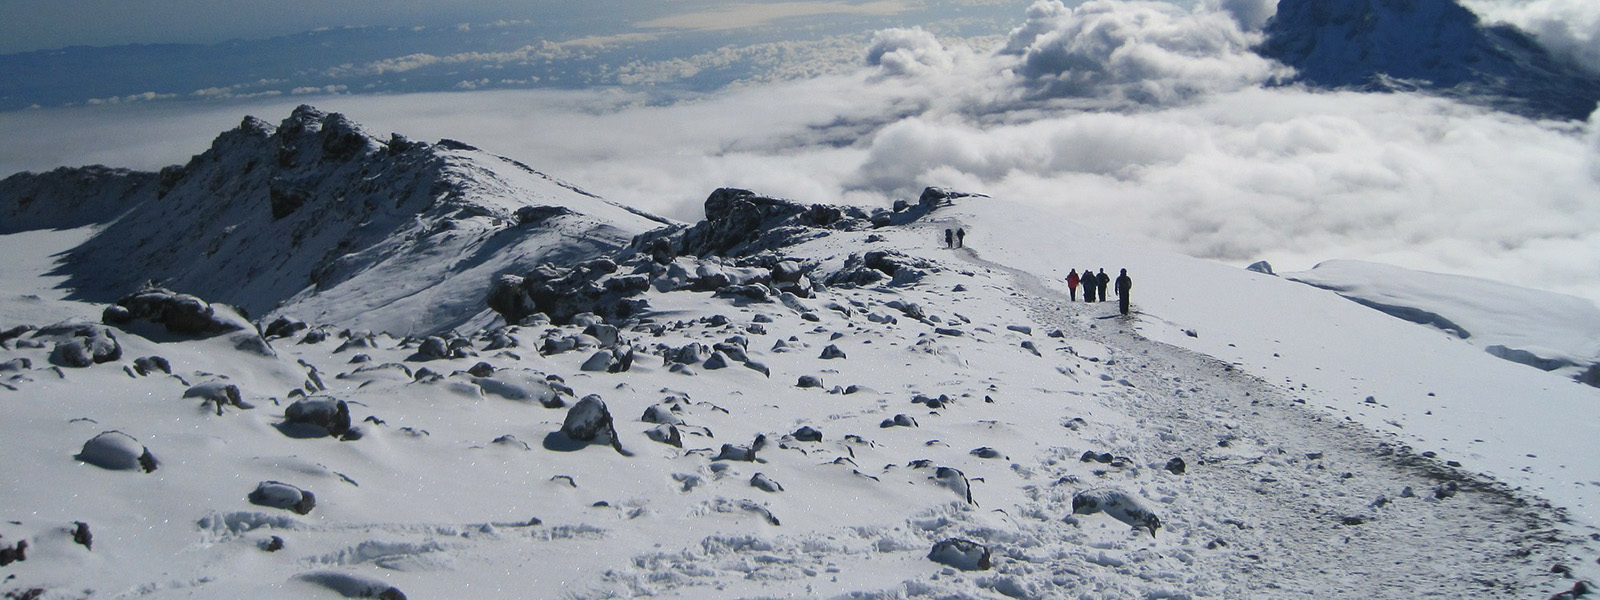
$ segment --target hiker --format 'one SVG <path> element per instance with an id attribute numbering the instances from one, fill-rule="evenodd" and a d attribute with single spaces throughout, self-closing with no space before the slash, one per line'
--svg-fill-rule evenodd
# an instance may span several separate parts
<path id="1" fill-rule="evenodd" d="M 1079 276 L 1076 269 L 1072 269 L 1066 279 L 1069 287 L 1071 301 L 1077 301 L 1077 290 L 1080 280 Z"/>
<path id="2" fill-rule="evenodd" d="M 958 228 L 955 233 L 957 239 L 956 248 L 964 247 L 964 239 L 965 233 L 963 228 Z"/>
<path id="3" fill-rule="evenodd" d="M 947 248 L 954 248 L 954 235 L 952 229 L 945 229 L 944 234 Z"/>
<path id="4" fill-rule="evenodd" d="M 1105 273 L 1103 268 L 1101 268 L 1097 276 L 1098 287 L 1097 296 L 1100 302 L 1103 302 L 1107 300 L 1107 291 L 1111 280 L 1109 276 Z"/>
<path id="5" fill-rule="evenodd" d="M 1095 302 L 1095 292 L 1098 286 L 1098 281 L 1091 269 L 1085 269 L 1080 276 L 1080 281 L 1083 287 L 1084 293 L 1084 301 L 1090 303 Z"/>
<path id="6" fill-rule="evenodd" d="M 1122 315 L 1128 315 L 1130 310 L 1130 294 L 1132 282 L 1127 273 L 1127 269 L 1123 268 L 1116 280 L 1116 292 L 1119 298 L 1119 308 Z"/>

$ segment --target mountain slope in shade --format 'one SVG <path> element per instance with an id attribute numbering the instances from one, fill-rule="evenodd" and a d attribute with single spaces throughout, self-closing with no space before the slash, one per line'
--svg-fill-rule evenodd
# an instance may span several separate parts
<path id="1" fill-rule="evenodd" d="M 150 175 L 90 169 L 13 177 L 0 185 L 0 210 L 26 215 L 29 223 L 56 226 L 84 216 L 64 217 L 81 195 L 97 198 L 92 218 L 110 224 L 73 252 L 60 269 L 79 298 L 108 302 L 148 282 L 240 307 L 253 316 L 280 314 L 402 334 L 435 332 L 491 318 L 481 302 L 493 274 L 550 260 L 580 259 L 618 247 L 638 233 L 666 223 L 661 219 L 617 206 L 517 163 L 456 142 L 418 143 L 396 135 L 383 141 L 343 117 L 303 105 L 277 127 L 252 117 L 217 138 L 212 147 L 183 166 L 163 169 L 157 185 L 149 185 Z"/>
<path id="2" fill-rule="evenodd" d="M 1257 51 L 1296 68 L 1298 81 L 1324 87 L 1387 91 L 1419 89 L 1530 116 L 1582 120 L 1593 112 L 1600 97 L 1600 75 L 1560 60 L 1526 34 L 1508 25 L 1484 26 L 1473 13 L 1453 0 L 1283 0 L 1266 29 L 1267 38 Z"/>

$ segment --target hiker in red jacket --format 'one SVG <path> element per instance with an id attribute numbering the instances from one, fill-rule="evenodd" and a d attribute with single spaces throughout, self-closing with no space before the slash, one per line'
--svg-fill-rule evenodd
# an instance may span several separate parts
<path id="1" fill-rule="evenodd" d="M 1077 299 L 1077 289 L 1080 282 L 1080 278 L 1076 270 L 1072 269 L 1066 279 L 1069 286 L 1071 300 L 1075 302 Z"/>

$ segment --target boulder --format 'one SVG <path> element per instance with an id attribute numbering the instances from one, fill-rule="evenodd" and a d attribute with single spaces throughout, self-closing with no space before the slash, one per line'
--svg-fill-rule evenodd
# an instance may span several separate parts
<path id="1" fill-rule="evenodd" d="M 683 448 L 682 434 L 678 427 L 672 424 L 668 424 L 662 423 L 653 428 L 646 431 L 645 434 L 648 438 L 654 441 L 680 448 Z"/>
<path id="2" fill-rule="evenodd" d="M 291 404 L 285 411 L 285 425 L 292 437 L 322 437 L 327 436 L 344 437 L 352 432 L 349 408 L 345 401 L 329 397 L 312 397 L 299 400 Z"/>
<path id="3" fill-rule="evenodd" d="M 275 481 L 262 481 L 248 496 L 249 502 L 256 505 L 289 510 L 302 515 L 308 514 L 316 506 L 316 500 L 313 493 L 289 484 Z"/>
<path id="4" fill-rule="evenodd" d="M 580 370 L 586 372 L 611 372 L 616 363 L 616 359 L 610 350 L 600 350 L 596 352 L 580 366 Z"/>
<path id="5" fill-rule="evenodd" d="M 570 440 L 581 442 L 605 442 L 611 445 L 620 453 L 626 454 L 615 431 L 613 418 L 600 396 L 592 394 L 583 398 L 573 405 L 567 414 L 560 429 L 560 433 Z"/>
<path id="6" fill-rule="evenodd" d="M 66 322 L 46 327 L 35 332 L 32 338 L 39 341 L 54 341 L 55 345 L 49 359 L 53 365 L 80 368 L 118 360 L 122 357 L 122 348 L 111 330 L 101 325 L 82 322 Z"/>
<path id="7" fill-rule="evenodd" d="M 250 409 L 255 407 L 243 401 L 240 390 L 236 385 L 219 381 L 198 384 L 190 387 L 183 394 L 182 398 L 200 398 L 204 404 L 210 404 L 214 406 L 216 412 L 220 417 L 225 406 L 232 406 L 243 409 Z"/>
<path id="8" fill-rule="evenodd" d="M 936 543 L 932 548 L 928 556 L 930 560 L 966 571 L 987 570 L 991 568 L 991 550 L 983 545 L 969 540 L 958 538 L 951 538 Z"/>
<path id="9" fill-rule="evenodd" d="M 1083 515 L 1103 513 L 1135 528 L 1147 528 L 1153 537 L 1161 526 L 1161 519 L 1134 495 L 1118 489 L 1103 488 L 1081 492 L 1073 496 L 1073 513 Z"/>
<path id="10" fill-rule="evenodd" d="M 167 331 L 182 335 L 202 336 L 213 335 L 250 328 L 242 317 L 229 311 L 219 311 L 210 304 L 193 295 L 181 294 L 160 287 L 147 287 L 118 300 L 115 306 L 107 309 L 101 317 L 106 324 L 123 325 L 135 320 L 144 320 L 163 325 Z"/>
<path id="11" fill-rule="evenodd" d="M 800 427 L 790 436 L 797 441 L 808 442 L 822 442 L 822 433 L 817 429 L 809 425 Z"/>
<path id="12" fill-rule="evenodd" d="M 147 376 L 159 371 L 166 374 L 171 374 L 171 366 L 169 361 L 163 357 L 159 356 L 148 356 L 148 357 L 135 358 L 133 367 L 138 374 L 142 376 Z"/>
<path id="13" fill-rule="evenodd" d="M 774 480 L 762 473 L 757 472 L 750 481 L 751 486 L 770 493 L 775 493 L 784 491 L 783 486 Z"/>
<path id="14" fill-rule="evenodd" d="M 113 430 L 103 432 L 85 443 L 76 458 L 81 461 L 110 470 L 141 470 L 147 473 L 152 472 L 158 468 L 159 462 L 148 449 L 131 436 L 120 431 Z"/>

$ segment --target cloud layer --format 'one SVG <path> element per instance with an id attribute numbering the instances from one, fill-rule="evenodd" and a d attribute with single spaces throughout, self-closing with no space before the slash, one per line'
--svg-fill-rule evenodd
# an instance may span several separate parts
<path id="1" fill-rule="evenodd" d="M 1084 224 L 1194 255 L 1241 264 L 1265 258 L 1281 270 L 1300 270 L 1332 258 L 1359 258 L 1600 298 L 1600 135 L 1591 123 L 1539 122 L 1421 95 L 1337 93 L 1260 86 L 1283 68 L 1246 52 L 1261 3 L 1205 2 L 1190 13 L 1159 4 L 1091 2 L 1076 8 L 1039 1 L 1009 38 L 978 46 L 915 29 L 881 31 L 863 51 L 858 72 L 735 89 L 667 106 L 621 91 L 527 92 L 334 97 L 308 100 L 326 110 L 343 111 L 375 131 L 397 131 L 419 139 L 455 138 L 516 158 L 606 197 L 685 220 L 698 218 L 700 203 L 716 186 L 739 186 L 799 200 L 886 206 L 934 184 L 1065 209 Z M 91 161 L 151 168 L 184 160 L 248 110 L 270 120 L 286 115 L 294 102 L 280 100 L 190 113 L 118 107 L 0 114 L 0 134 L 10 139 L 47 140 Z M 85 162 L 34 154 L 44 143 L 0 148 L 0 171 Z"/>

